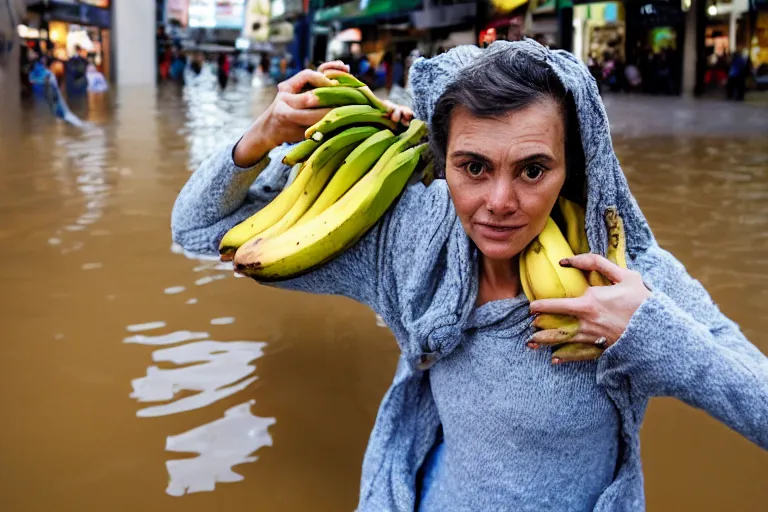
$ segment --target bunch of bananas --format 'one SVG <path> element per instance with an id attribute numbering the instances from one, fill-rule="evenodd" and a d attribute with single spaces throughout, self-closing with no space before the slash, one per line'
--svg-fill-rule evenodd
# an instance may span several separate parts
<path id="1" fill-rule="evenodd" d="M 529 244 L 519 257 L 519 274 L 524 292 L 529 301 L 554 298 L 575 298 L 584 294 L 590 286 L 603 286 L 613 284 L 595 270 L 585 275 L 580 269 L 560 267 L 559 261 L 577 254 L 590 252 L 585 229 L 585 211 L 581 206 L 563 197 L 559 197 L 557 206 L 540 234 Z M 615 208 L 609 208 L 605 215 L 609 238 L 607 259 L 626 269 L 626 249 L 623 223 Z M 591 360 L 600 356 L 602 349 L 595 346 L 578 343 L 565 343 L 553 348 L 553 356 L 565 361 Z M 563 315 L 541 314 L 534 319 L 534 327 L 541 329 L 556 329 L 566 336 L 574 336 L 579 327 L 577 319 Z M 564 227 L 565 237 L 560 226 Z"/>
<path id="2" fill-rule="evenodd" d="M 291 278 L 306 272 L 332 259 L 353 244 L 377 222 L 402 192 L 413 176 L 428 182 L 434 177 L 427 143 L 422 143 L 428 132 L 423 121 L 413 120 L 407 129 L 391 121 L 386 114 L 386 107 L 361 83 L 348 73 L 328 70 L 325 75 L 339 82 L 339 86 L 313 89 L 321 107 L 336 106 L 317 123 L 306 130 L 304 141 L 296 145 L 283 159 L 283 163 L 292 167 L 285 187 L 267 206 L 226 233 L 219 246 L 222 261 L 234 260 L 237 271 L 261 281 L 277 281 Z"/>

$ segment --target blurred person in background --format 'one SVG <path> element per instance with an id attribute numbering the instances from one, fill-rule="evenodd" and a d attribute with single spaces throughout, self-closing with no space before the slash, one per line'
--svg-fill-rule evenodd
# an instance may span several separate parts
<path id="1" fill-rule="evenodd" d="M 728 74 L 726 92 L 728 100 L 743 101 L 745 96 L 746 88 L 746 81 L 752 72 L 752 65 L 747 48 L 742 48 L 733 54 Z"/>
<path id="2" fill-rule="evenodd" d="M 200 52 L 195 52 L 192 58 L 191 62 L 190 67 L 192 71 L 195 75 L 199 75 L 202 71 L 204 63 L 204 58 Z"/>
<path id="3" fill-rule="evenodd" d="M 178 46 L 173 49 L 169 71 L 169 77 L 175 82 L 180 83 L 184 83 L 184 75 L 187 65 L 187 58 L 179 46 Z"/>
<path id="4" fill-rule="evenodd" d="M 87 91 L 87 81 L 86 74 L 88 65 L 87 54 L 81 46 L 75 45 L 75 54 L 71 56 L 66 64 L 66 94 L 71 97 L 82 95 Z"/>
<path id="5" fill-rule="evenodd" d="M 87 89 L 90 94 L 100 94 L 105 92 L 110 88 L 107 81 L 102 73 L 98 71 L 97 67 L 92 63 L 88 64 L 86 76 L 87 82 Z"/>
<path id="6" fill-rule="evenodd" d="M 219 53 L 217 60 L 217 78 L 221 89 L 225 89 L 227 85 L 229 77 L 230 71 L 230 61 L 227 54 L 222 52 L 223 53 Z"/>
<path id="7" fill-rule="evenodd" d="M 344 60 L 347 62 L 350 69 L 350 73 L 368 85 L 369 87 L 373 85 L 370 79 L 370 75 L 369 71 L 371 67 L 367 56 L 363 52 L 360 43 L 355 42 L 350 45 L 350 52 L 348 58 Z"/>

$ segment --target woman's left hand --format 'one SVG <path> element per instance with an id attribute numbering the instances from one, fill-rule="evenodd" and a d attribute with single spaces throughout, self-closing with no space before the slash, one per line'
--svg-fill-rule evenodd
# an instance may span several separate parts
<path id="1" fill-rule="evenodd" d="M 574 333 L 556 329 L 543 330 L 536 332 L 528 342 L 529 348 L 537 348 L 541 345 L 553 345 L 563 343 L 571 343 L 598 344 L 604 348 L 614 344 L 622 335 L 626 329 L 633 314 L 651 294 L 639 273 L 621 267 L 602 256 L 594 254 L 582 254 L 560 261 L 561 266 L 569 266 L 585 271 L 597 271 L 615 284 L 611 286 L 591 286 L 584 295 L 577 298 L 545 299 L 532 302 L 530 308 L 531 314 L 558 314 L 574 316 L 578 321 L 578 330 Z"/>

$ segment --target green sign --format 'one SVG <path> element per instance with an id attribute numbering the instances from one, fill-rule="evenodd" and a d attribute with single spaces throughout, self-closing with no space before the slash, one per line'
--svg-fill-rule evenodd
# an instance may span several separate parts
<path id="1" fill-rule="evenodd" d="M 315 22 L 325 22 L 335 20 L 342 20 L 351 18 L 368 17 L 384 14 L 409 11 L 421 6 L 423 0 L 354 0 L 354 1 L 323 9 L 316 11 L 314 19 Z"/>

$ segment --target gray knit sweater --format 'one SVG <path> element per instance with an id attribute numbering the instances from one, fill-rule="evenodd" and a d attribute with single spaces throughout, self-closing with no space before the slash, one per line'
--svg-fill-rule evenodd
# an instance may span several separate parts
<path id="1" fill-rule="evenodd" d="M 476 309 L 478 257 L 455 214 L 445 183 L 439 180 L 427 188 L 419 184 L 409 187 L 392 210 L 355 246 L 318 270 L 277 286 L 314 293 L 343 295 L 373 307 L 392 329 L 402 353 L 393 383 L 381 404 L 363 464 L 359 510 L 366 512 L 428 510 L 644 511 L 639 431 L 649 398 L 669 395 L 703 410 L 768 450 L 768 361 L 718 309 L 704 289 L 673 256 L 660 248 L 631 193 L 612 148 L 606 116 L 595 83 L 584 66 L 568 53 L 548 50 L 533 42 L 494 43 L 488 50 L 463 46 L 433 59 L 415 62 L 411 75 L 416 116 L 429 122 L 436 101 L 454 77 L 486 52 L 526 52 L 549 64 L 575 98 L 587 168 L 587 232 L 592 252 L 605 254 L 607 235 L 602 216 L 607 207 L 616 206 L 626 224 L 629 267 L 639 271 L 654 292 L 634 314 L 624 335 L 596 361 L 551 367 L 546 353 L 527 350 L 523 346 L 531 331 L 525 298 L 492 302 Z M 219 240 L 229 228 L 261 208 L 284 184 L 288 168 L 280 163 L 288 146 L 277 148 L 258 166 L 244 170 L 233 165 L 231 145 L 211 156 L 191 178 L 179 195 L 172 216 L 173 239 L 191 252 L 215 254 Z M 438 462 L 432 460 L 426 479 L 420 469 L 437 442 L 442 448 Z"/>

